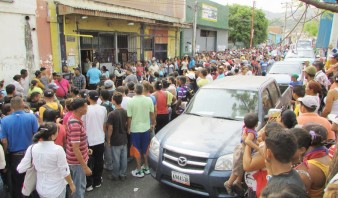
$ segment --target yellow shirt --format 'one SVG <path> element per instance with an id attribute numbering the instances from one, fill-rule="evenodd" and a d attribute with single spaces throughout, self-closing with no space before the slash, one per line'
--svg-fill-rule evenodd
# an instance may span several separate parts
<path id="1" fill-rule="evenodd" d="M 56 102 L 52 102 L 50 103 L 46 103 L 46 105 L 52 109 L 53 109 L 57 111 L 58 109 L 59 107 L 60 109 L 60 114 L 63 115 L 63 109 L 62 105 L 60 105 Z M 46 109 L 44 106 L 43 106 L 39 108 L 39 117 L 42 122 L 43 120 L 43 114 Z"/>
<path id="2" fill-rule="evenodd" d="M 37 78 L 32 79 L 37 81 L 37 86 L 41 88 L 41 89 L 45 89 L 45 87 L 43 83 L 41 83 L 41 81 Z"/>
<path id="3" fill-rule="evenodd" d="M 39 87 L 35 86 L 33 89 L 29 89 L 28 92 L 28 96 L 30 96 L 33 92 L 37 92 L 41 94 L 43 93 L 42 89 Z"/>
<path id="4" fill-rule="evenodd" d="M 202 87 L 210 82 L 209 81 L 208 79 L 202 79 L 197 82 L 198 87 Z"/>

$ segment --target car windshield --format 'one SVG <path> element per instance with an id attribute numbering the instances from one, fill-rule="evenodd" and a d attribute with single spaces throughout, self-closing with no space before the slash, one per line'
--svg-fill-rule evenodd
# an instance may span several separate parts
<path id="1" fill-rule="evenodd" d="M 203 116 L 208 116 L 215 117 L 223 119 L 238 120 L 243 120 L 246 113 L 253 112 L 258 112 L 258 91 L 237 90 L 217 89 L 205 89 L 201 88 L 195 96 L 189 105 L 185 113 Z"/>
<path id="2" fill-rule="evenodd" d="M 269 72 L 271 74 L 290 74 L 288 75 L 296 74 L 300 74 L 301 72 L 301 67 L 299 65 L 291 64 L 274 64 L 271 68 Z"/>
<path id="3" fill-rule="evenodd" d="M 287 59 L 288 58 L 311 58 L 315 57 L 314 54 L 315 53 L 311 50 L 301 50 L 295 51 L 297 50 L 290 50 L 292 51 L 288 52 L 285 58 Z"/>

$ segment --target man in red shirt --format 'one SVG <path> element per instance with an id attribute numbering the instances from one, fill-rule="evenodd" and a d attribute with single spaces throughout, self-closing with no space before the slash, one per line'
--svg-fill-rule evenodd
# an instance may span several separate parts
<path id="1" fill-rule="evenodd" d="M 142 81 L 141 80 L 144 75 L 144 68 L 141 62 L 139 60 L 137 63 L 136 70 L 136 74 L 138 81 Z"/>
<path id="2" fill-rule="evenodd" d="M 70 84 L 67 80 L 62 77 L 61 73 L 57 73 L 56 76 L 55 84 L 59 87 L 56 91 L 56 96 L 59 98 L 66 98 L 68 93 L 69 93 L 70 88 Z"/>
<path id="3" fill-rule="evenodd" d="M 71 196 L 78 198 L 83 198 L 85 193 L 86 187 L 86 175 L 90 176 L 92 173 L 91 169 L 87 166 L 88 156 L 88 147 L 86 131 L 82 122 L 81 117 L 87 113 L 87 101 L 81 98 L 77 98 L 70 104 L 73 110 L 73 113 L 66 124 L 67 135 L 66 142 L 66 153 L 67 161 L 69 165 L 71 173 L 72 178 L 76 187 L 76 192 Z"/>

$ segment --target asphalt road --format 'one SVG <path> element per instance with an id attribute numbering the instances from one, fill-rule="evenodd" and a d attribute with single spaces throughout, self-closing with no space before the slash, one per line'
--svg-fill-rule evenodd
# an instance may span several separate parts
<path id="1" fill-rule="evenodd" d="M 103 185 L 99 188 L 94 188 L 94 190 L 90 192 L 86 192 L 86 198 L 202 198 L 202 197 L 173 188 L 164 184 L 160 184 L 157 180 L 153 179 L 151 175 L 147 175 L 143 178 L 136 178 L 132 176 L 130 172 L 135 168 L 135 161 L 128 163 L 128 178 L 124 181 L 112 181 L 108 179 L 109 172 L 104 169 L 103 176 Z"/>

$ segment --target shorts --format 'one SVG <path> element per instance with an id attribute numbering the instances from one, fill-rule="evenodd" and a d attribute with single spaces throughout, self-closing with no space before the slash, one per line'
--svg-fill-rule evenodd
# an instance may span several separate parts
<path id="1" fill-rule="evenodd" d="M 135 133 L 131 132 L 130 135 L 131 148 L 130 149 L 130 156 L 134 156 L 135 158 L 139 158 L 142 156 L 140 155 L 145 155 L 148 153 L 150 142 L 150 136 L 149 129 L 148 131 L 140 133 Z"/>
<path id="2" fill-rule="evenodd" d="M 233 161 L 232 174 L 236 175 L 237 176 L 242 176 L 244 174 L 243 163 L 243 155 L 244 151 L 242 145 L 243 144 L 239 144 L 235 147 L 233 155 Z"/>

